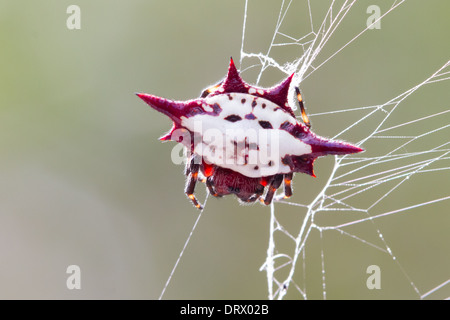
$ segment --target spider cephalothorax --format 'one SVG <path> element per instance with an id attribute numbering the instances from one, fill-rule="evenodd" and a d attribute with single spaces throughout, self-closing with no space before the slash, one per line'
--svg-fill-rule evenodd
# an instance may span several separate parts
<path id="1" fill-rule="evenodd" d="M 341 155 L 362 152 L 361 148 L 343 142 L 330 140 L 317 136 L 310 130 L 310 124 L 303 105 L 300 91 L 296 88 L 297 98 L 300 106 L 303 123 L 299 122 L 288 102 L 288 94 L 293 75 L 274 87 L 267 89 L 252 86 L 244 82 L 231 59 L 226 78 L 215 86 L 205 90 L 199 99 L 184 101 L 174 101 L 147 94 L 136 94 L 153 108 L 169 117 L 174 122 L 171 131 L 160 139 L 164 141 L 172 140 L 181 143 L 187 147 L 191 154 L 186 167 L 187 182 L 185 192 L 197 208 L 202 209 L 193 192 L 197 181 L 205 182 L 211 194 L 216 197 L 234 193 L 242 202 L 253 202 L 260 199 L 267 205 L 271 203 L 276 191 L 284 180 L 284 198 L 292 195 L 291 181 L 294 172 L 301 172 L 314 176 L 313 163 L 317 157 L 328 155 Z"/>

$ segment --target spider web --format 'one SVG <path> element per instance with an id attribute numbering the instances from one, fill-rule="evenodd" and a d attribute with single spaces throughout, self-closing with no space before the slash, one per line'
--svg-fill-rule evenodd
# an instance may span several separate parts
<path id="1" fill-rule="evenodd" d="M 449 276 L 441 271 L 434 274 L 437 264 L 447 263 L 441 267 L 448 270 L 448 257 L 448 236 L 442 235 L 436 240 L 445 248 L 426 253 L 430 235 L 446 216 L 444 204 L 448 205 L 450 198 L 448 188 L 450 161 L 449 122 L 450 111 L 444 96 L 450 75 L 450 61 L 435 70 L 430 70 L 428 76 L 398 95 L 374 105 L 333 107 L 323 112 L 318 106 L 306 105 L 314 130 L 320 135 L 313 125 L 332 121 L 343 125 L 330 134 L 332 138 L 346 140 L 365 149 L 364 153 L 333 158 L 332 169 L 319 188 L 311 193 L 295 190 L 292 200 L 279 200 L 272 204 L 270 212 L 269 239 L 266 259 L 261 268 L 267 275 L 268 299 L 359 297 L 343 291 L 347 283 L 354 281 L 363 290 L 370 291 L 366 286 L 366 267 L 373 264 L 380 265 L 382 288 L 390 288 L 368 297 L 427 298 L 449 298 Z M 354 45 L 371 31 L 365 23 L 351 30 L 353 34 L 342 42 L 334 41 L 350 16 L 355 13 L 357 1 L 331 1 L 322 7 L 311 1 L 282 1 L 274 17 L 276 21 L 273 32 L 264 44 L 266 49 L 254 48 L 246 36 L 257 22 L 252 13 L 257 3 L 246 0 L 240 60 L 242 73 L 247 77 L 253 75 L 257 84 L 272 74 L 281 73 L 280 79 L 294 72 L 294 83 L 302 87 L 317 71 L 327 67 L 349 47 Z M 380 17 L 373 24 L 402 9 L 405 1 L 391 1 L 388 7 L 384 1 Z M 427 107 L 410 113 L 411 104 L 428 97 Z M 298 35 L 287 32 L 289 26 L 296 23 L 304 27 Z M 301 185 L 303 177 L 296 175 L 294 182 Z M 434 98 L 430 92 L 440 92 L 440 97 Z M 292 93 L 292 105 L 296 105 Z"/>

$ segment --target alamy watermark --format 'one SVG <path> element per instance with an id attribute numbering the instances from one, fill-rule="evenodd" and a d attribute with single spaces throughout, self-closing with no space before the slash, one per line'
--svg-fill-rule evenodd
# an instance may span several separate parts
<path id="1" fill-rule="evenodd" d="M 171 140 L 181 143 L 172 148 L 171 159 L 174 164 L 181 164 L 191 157 L 191 152 L 199 156 L 194 158 L 195 163 L 199 164 L 203 161 L 210 164 L 222 165 L 226 167 L 235 165 L 240 166 L 266 166 L 270 166 L 273 171 L 280 164 L 278 160 L 289 146 L 280 146 L 280 130 L 257 130 L 252 128 L 246 129 L 240 129 L 228 128 L 223 131 L 215 128 L 211 128 L 203 130 L 201 120 L 194 124 L 194 132 L 181 128 L 174 130 L 171 134 Z M 310 148 L 306 143 L 302 143 L 306 149 Z"/>
<path id="2" fill-rule="evenodd" d="M 371 14 L 367 19 L 366 24 L 368 29 L 381 29 L 381 10 L 379 6 L 377 5 L 370 5 L 369 7 L 368 5 L 366 12 L 367 14 Z"/>
<path id="3" fill-rule="evenodd" d="M 377 265 L 371 265 L 367 267 L 366 272 L 366 273 L 371 275 L 367 278 L 366 285 L 369 290 L 377 289 L 381 289 L 381 270 L 379 266 Z"/>
<path id="4" fill-rule="evenodd" d="M 68 16 L 66 21 L 66 25 L 69 30 L 77 30 L 81 29 L 81 10 L 79 6 L 77 5 L 71 5 L 67 7 L 66 12 L 66 13 L 70 15 Z"/>
<path id="5" fill-rule="evenodd" d="M 81 270 L 79 266 L 77 265 L 69 265 L 66 270 L 66 274 L 71 274 L 67 277 L 66 284 L 67 288 L 70 290 L 77 289 L 81 289 Z"/>

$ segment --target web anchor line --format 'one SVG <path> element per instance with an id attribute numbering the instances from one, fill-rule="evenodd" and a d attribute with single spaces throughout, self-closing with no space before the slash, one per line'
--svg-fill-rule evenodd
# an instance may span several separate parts
<path id="1" fill-rule="evenodd" d="M 368 153 L 335 158 L 332 171 L 324 186 L 310 202 L 301 203 L 292 199 L 287 200 L 276 196 L 270 208 L 269 240 L 266 259 L 261 268 L 267 276 L 268 299 L 282 299 L 293 290 L 306 300 L 308 296 L 305 283 L 308 276 L 306 248 L 316 235 L 323 246 L 319 249 L 322 290 L 322 298 L 328 298 L 328 280 L 327 269 L 333 267 L 328 262 L 325 242 L 329 233 L 337 231 L 340 235 L 390 257 L 394 267 L 400 271 L 418 298 L 424 299 L 448 286 L 449 279 L 423 293 L 415 281 L 392 242 L 382 231 L 381 222 L 385 219 L 418 211 L 425 207 L 436 206 L 450 199 L 450 194 L 438 195 L 395 207 L 385 207 L 399 191 L 412 184 L 415 179 L 435 173 L 445 175 L 450 171 L 450 141 L 444 136 L 449 136 L 449 106 L 440 106 L 441 110 L 431 109 L 430 113 L 413 118 L 403 119 L 397 116 L 398 112 L 408 107 L 411 97 L 417 95 L 425 86 L 438 85 L 450 79 L 449 60 L 429 77 L 385 103 L 377 105 L 351 107 L 343 106 L 331 111 L 314 110 L 308 116 L 318 119 L 323 116 L 333 116 L 360 114 L 359 118 L 335 134 L 333 138 L 339 138 L 364 128 L 368 133 L 358 141 L 360 146 L 383 144 L 387 148 L 378 154 Z M 348 40 L 334 50 L 324 50 L 339 31 L 344 22 L 353 11 L 356 1 L 331 1 L 328 10 L 317 20 L 315 3 L 307 0 L 300 11 L 296 2 L 284 0 L 274 17 L 275 25 L 265 50 L 251 51 L 247 49 L 245 40 L 253 2 L 245 1 L 245 7 L 240 60 L 242 71 L 257 70 L 256 82 L 260 82 L 267 70 L 274 69 L 286 75 L 295 73 L 293 84 L 298 85 L 329 63 L 368 31 L 371 25 L 364 27 Z M 293 10 L 308 14 L 310 29 L 299 35 L 290 35 L 285 27 Z M 282 224 L 285 207 L 295 208 L 300 213 L 298 229 L 293 232 L 293 226 Z M 351 213 L 355 215 L 344 222 L 325 225 L 317 223 L 326 215 L 342 215 Z M 372 25 L 403 7 L 404 0 L 395 0 Z M 276 50 L 291 48 L 297 53 L 289 60 L 277 58 Z M 369 225 L 375 238 L 370 234 L 357 234 L 353 228 Z M 362 206 L 353 205 L 354 199 L 373 196 L 371 200 Z M 293 249 L 284 250 L 282 244 L 284 240 L 293 244 Z M 303 284 L 299 285 L 297 272 L 300 267 L 303 272 L 302 276 Z M 299 181 L 299 189 L 305 186 Z M 445 123 L 432 126 L 440 121 Z"/>

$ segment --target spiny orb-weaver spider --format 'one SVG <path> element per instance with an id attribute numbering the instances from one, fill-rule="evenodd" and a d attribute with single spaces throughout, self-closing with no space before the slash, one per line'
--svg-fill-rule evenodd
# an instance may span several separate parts
<path id="1" fill-rule="evenodd" d="M 295 172 L 305 173 L 315 177 L 313 170 L 313 163 L 317 157 L 328 155 L 341 155 L 361 152 L 363 149 L 344 142 L 325 139 L 314 134 L 310 129 L 310 125 L 298 86 L 295 89 L 303 123 L 299 122 L 288 102 L 288 93 L 294 73 L 276 86 L 267 89 L 252 86 L 244 82 L 231 58 L 226 78 L 216 85 L 203 91 L 200 98 L 186 101 L 174 101 L 148 94 L 138 93 L 137 95 L 154 109 L 168 116 L 173 122 L 173 126 L 169 133 L 160 138 L 161 141 L 175 141 L 183 144 L 190 152 L 185 172 L 187 179 L 185 192 L 196 208 L 204 209 L 194 195 L 194 191 L 197 180 L 205 183 L 211 195 L 218 197 L 234 193 L 242 202 L 254 202 L 259 199 L 267 206 L 271 203 L 276 191 L 284 180 L 284 199 L 292 195 L 291 181 Z"/>

